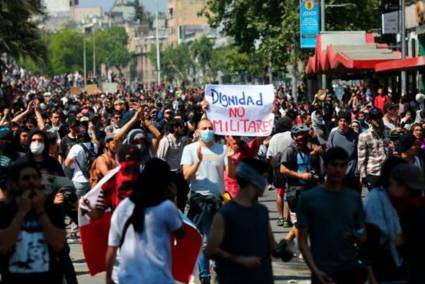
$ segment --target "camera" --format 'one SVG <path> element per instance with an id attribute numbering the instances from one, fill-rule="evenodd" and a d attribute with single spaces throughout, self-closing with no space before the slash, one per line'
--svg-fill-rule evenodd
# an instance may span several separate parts
<path id="1" fill-rule="evenodd" d="M 62 193 L 64 197 L 64 205 L 65 211 L 71 210 L 71 211 L 75 210 L 75 205 L 78 200 L 78 198 L 75 192 L 74 188 L 65 186 L 66 187 L 62 187 L 58 192 L 58 193 Z"/>

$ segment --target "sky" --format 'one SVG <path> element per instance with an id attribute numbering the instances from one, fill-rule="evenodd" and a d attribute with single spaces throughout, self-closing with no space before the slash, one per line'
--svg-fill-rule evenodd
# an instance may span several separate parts
<path id="1" fill-rule="evenodd" d="M 79 0 L 79 6 L 82 7 L 102 6 L 103 12 L 107 12 L 112 6 L 115 1 L 116 0 Z M 146 8 L 147 10 L 152 12 L 156 11 L 155 2 L 157 1 L 153 0 L 139 0 L 139 2 L 143 4 Z M 159 10 L 165 12 L 167 9 L 167 0 L 158 0 L 159 2 Z"/>

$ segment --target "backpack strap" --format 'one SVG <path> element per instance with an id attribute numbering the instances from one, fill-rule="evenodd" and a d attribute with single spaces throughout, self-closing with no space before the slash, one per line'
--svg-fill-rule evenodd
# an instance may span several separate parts
<path id="1" fill-rule="evenodd" d="M 94 151 L 94 146 L 92 142 L 90 142 L 90 148 L 88 148 L 83 144 L 85 143 L 80 143 L 80 145 L 84 150 L 86 154 L 87 152 L 95 157 L 96 157 L 96 153 Z"/>
<path id="2" fill-rule="evenodd" d="M 123 230 L 120 241 L 119 246 L 119 248 L 121 248 L 124 242 L 126 233 L 129 226 L 131 222 L 131 215 L 126 221 L 124 225 Z"/>

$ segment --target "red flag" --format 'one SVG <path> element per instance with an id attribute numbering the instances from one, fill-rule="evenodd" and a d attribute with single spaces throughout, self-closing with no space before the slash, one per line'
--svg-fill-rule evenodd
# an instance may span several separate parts
<path id="1" fill-rule="evenodd" d="M 121 167 L 116 167 L 100 180 L 96 186 L 83 197 L 89 202 L 90 206 L 85 206 L 84 204 L 80 204 L 78 211 L 79 227 L 81 243 L 84 255 L 90 274 L 94 275 L 100 272 L 105 271 L 106 265 L 105 261 L 110 223 L 112 212 L 105 212 L 101 218 L 93 220 L 88 216 L 82 213 L 86 210 L 90 210 L 90 207 L 95 208 L 100 196 L 102 196 L 102 187 L 109 181 L 114 178 Z"/>
<path id="2" fill-rule="evenodd" d="M 90 274 L 93 275 L 106 270 L 105 259 L 108 241 L 108 236 L 112 212 L 107 212 L 100 218 L 93 221 L 90 217 L 83 213 L 91 208 L 95 208 L 103 192 L 103 188 L 110 180 L 114 178 L 119 171 L 120 167 L 117 167 L 109 172 L 106 176 L 101 179 L 97 185 L 83 197 L 89 202 L 90 207 L 80 203 L 79 212 L 79 228 L 82 248 Z M 199 232 L 196 228 L 184 214 L 180 212 L 183 220 L 185 233 L 183 239 L 174 239 L 172 243 L 172 273 L 175 280 L 185 283 L 189 283 L 194 268 L 202 245 L 202 238 Z"/>

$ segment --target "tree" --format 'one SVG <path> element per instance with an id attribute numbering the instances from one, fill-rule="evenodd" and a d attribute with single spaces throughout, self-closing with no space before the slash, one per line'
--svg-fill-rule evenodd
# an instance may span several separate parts
<path id="1" fill-rule="evenodd" d="M 68 72 L 83 71 L 83 44 L 84 38 L 83 34 L 76 30 L 72 29 L 64 29 L 50 35 L 49 38 L 48 52 L 49 56 L 49 73 L 54 74 L 62 74 Z"/>
<path id="2" fill-rule="evenodd" d="M 184 82 L 188 80 L 193 82 L 194 72 L 195 74 L 194 66 L 194 62 L 191 56 L 191 52 L 188 44 L 183 43 L 175 47 L 168 47 L 163 50 L 160 54 L 161 62 L 161 73 L 166 81 L 176 81 L 180 83 Z M 154 46 L 150 50 L 149 57 L 152 64 L 155 65 L 156 63 L 156 51 Z"/>
<path id="3" fill-rule="evenodd" d="M 215 75 L 211 67 L 211 62 L 213 54 L 213 49 L 214 45 L 213 42 L 204 35 L 202 37 L 191 43 L 190 48 L 192 57 L 192 61 L 196 64 L 196 77 L 199 77 L 200 81 L 203 82 L 212 80 L 215 76 Z"/>
<path id="4" fill-rule="evenodd" d="M 37 21 L 33 19 L 37 16 L 43 16 L 43 7 L 40 0 L 32 0 L 28 1 L 22 0 L 2 0 L 0 3 L 0 17 L 1 21 L 0 30 L 0 53 L 6 53 L 18 60 L 21 57 L 28 57 L 39 63 L 45 61 L 46 61 L 47 55 L 46 45 L 37 26 Z"/>
<path id="5" fill-rule="evenodd" d="M 208 0 L 205 8 L 202 13 L 207 16 L 212 27 L 222 27 L 226 34 L 233 37 L 236 45 L 240 47 L 243 52 L 262 54 L 265 61 L 263 65 L 271 64 L 274 69 L 281 69 L 289 61 L 294 67 L 298 59 L 306 60 L 309 50 L 301 50 L 299 43 L 299 0 L 258 0 L 254 1 L 248 0 Z M 379 9 L 380 0 L 350 0 L 358 7 L 350 10 L 333 10 L 337 9 L 345 9 L 349 7 L 326 9 L 327 22 L 326 26 L 327 30 L 370 30 L 379 27 L 380 14 Z M 340 4 L 350 2 L 349 0 L 326 0 L 326 4 Z M 340 17 L 343 12 L 350 15 L 349 17 Z"/>
<path id="6" fill-rule="evenodd" d="M 28 69 L 37 73 L 45 72 L 47 69 L 50 74 L 60 74 L 78 71 L 83 72 L 84 64 L 83 60 L 84 46 L 84 41 L 86 46 L 87 69 L 92 71 L 93 41 L 93 36 L 96 36 L 96 66 L 99 69 L 101 62 L 111 67 L 115 67 L 120 70 L 124 67 L 128 65 L 132 57 L 127 48 L 128 36 L 124 28 L 118 27 L 111 28 L 102 29 L 90 34 L 84 34 L 77 30 L 70 28 L 66 28 L 54 33 L 45 36 L 45 40 L 48 52 L 48 60 L 45 61 L 48 68 L 44 68 L 41 64 L 32 60 L 21 57 L 19 62 Z M 96 70 L 97 74 L 100 70 Z"/>
<path id="7" fill-rule="evenodd" d="M 106 64 L 111 67 L 115 67 L 120 70 L 124 67 L 128 65 L 132 57 L 127 48 L 128 39 L 128 35 L 123 27 L 113 27 L 109 28 L 96 31 L 96 53 L 97 61 Z M 89 40 L 92 42 L 92 39 Z"/>

